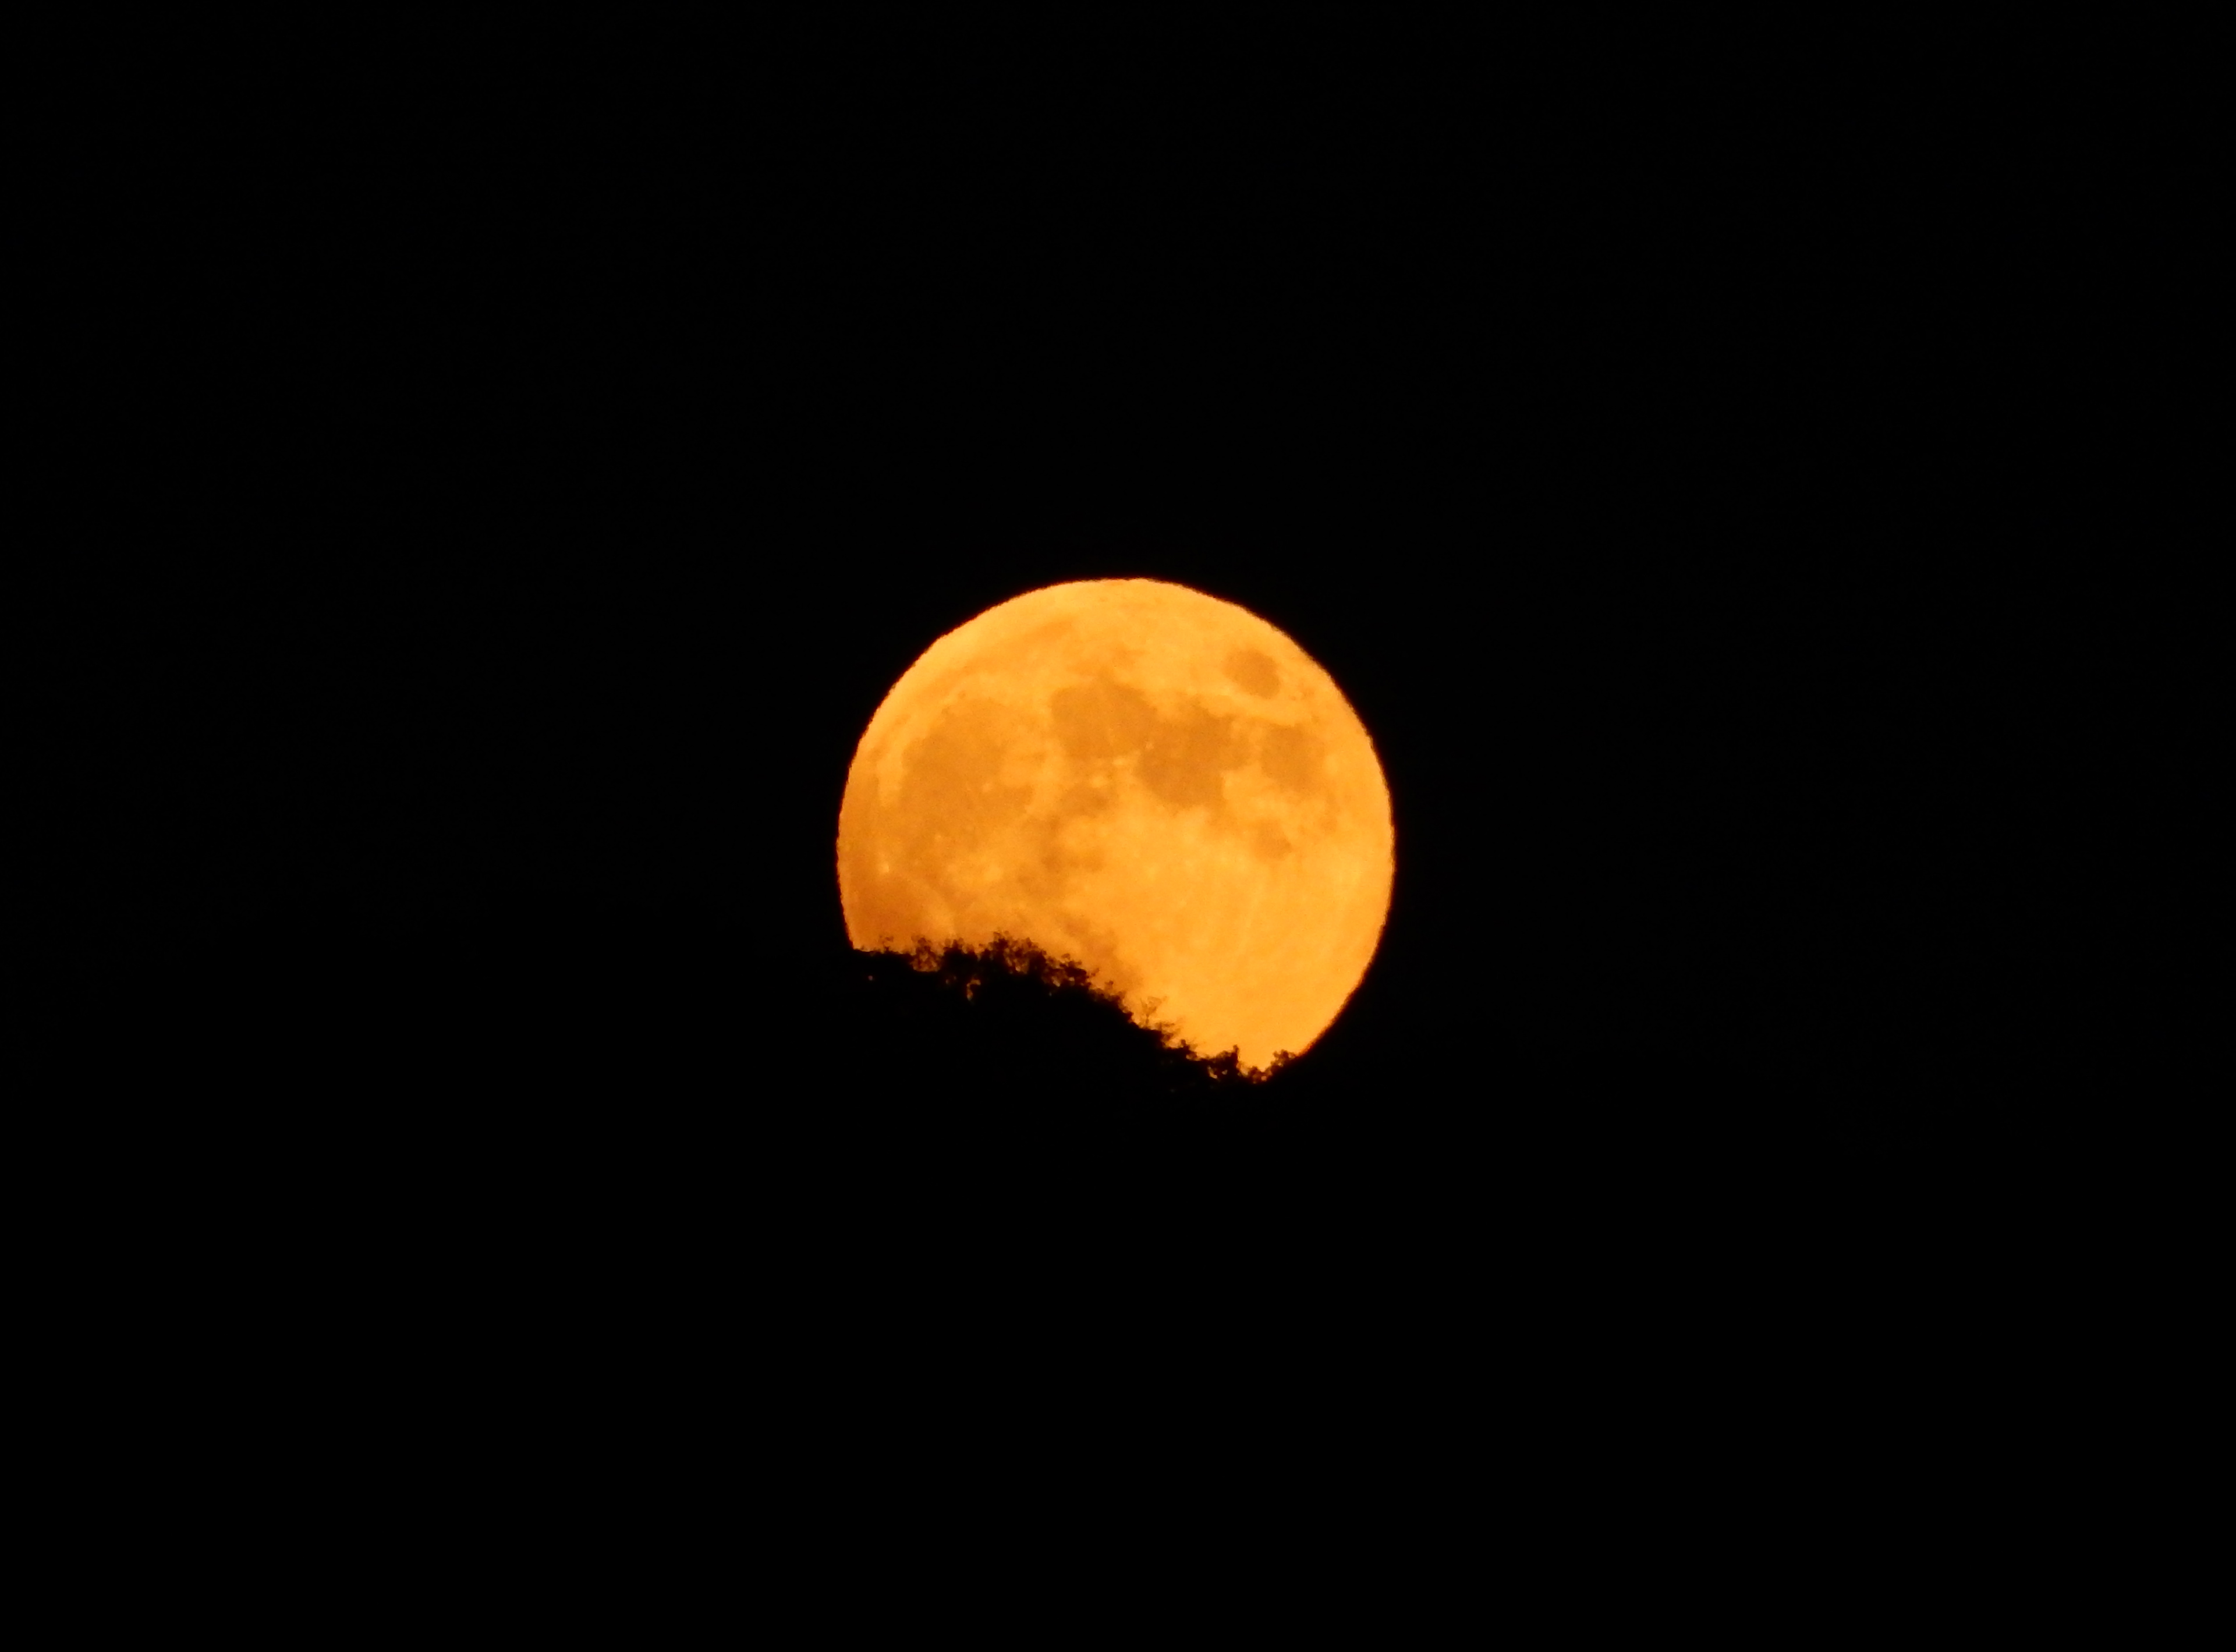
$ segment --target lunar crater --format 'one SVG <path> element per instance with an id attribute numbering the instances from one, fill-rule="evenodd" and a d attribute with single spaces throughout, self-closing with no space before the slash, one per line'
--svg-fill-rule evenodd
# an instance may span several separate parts
<path id="1" fill-rule="evenodd" d="M 1227 676 L 1247 693 L 1260 698 L 1271 697 L 1279 687 L 1279 671 L 1272 658 L 1255 648 L 1240 648 L 1230 651 L 1223 662 L 1223 669 Z"/>

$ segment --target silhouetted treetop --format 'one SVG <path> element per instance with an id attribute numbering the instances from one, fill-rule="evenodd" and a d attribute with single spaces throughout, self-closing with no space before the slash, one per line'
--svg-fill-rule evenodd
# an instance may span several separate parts
<path id="1" fill-rule="evenodd" d="M 1266 1070 L 1243 1066 L 1233 1050 L 1204 1056 L 1166 1023 L 1141 1021 L 1082 964 L 1001 933 L 985 945 L 919 944 L 915 949 L 853 953 L 848 1021 L 861 1037 L 885 1048 L 856 1053 L 866 1062 L 924 1062 L 925 1071 L 960 1056 L 974 1062 L 977 1080 L 1067 1086 L 1090 1096 L 1236 1096 L 1262 1084 L 1289 1063 L 1286 1054 Z"/>
<path id="2" fill-rule="evenodd" d="M 1233 1050 L 1206 1056 L 1165 1024 L 1136 1020 L 1121 997 L 1073 958 L 1052 956 L 1029 942 L 999 935 L 984 946 L 921 943 L 912 951 L 856 951 L 843 1024 L 860 1045 L 846 1053 L 854 1069 L 885 1069 L 899 1083 L 942 1083 L 990 1096 L 996 1091 L 1045 1101 L 1064 1094 L 1088 1099 L 1234 1098 L 1255 1090 L 1287 1063 L 1286 1056 L 1263 1070 L 1245 1067 Z"/>

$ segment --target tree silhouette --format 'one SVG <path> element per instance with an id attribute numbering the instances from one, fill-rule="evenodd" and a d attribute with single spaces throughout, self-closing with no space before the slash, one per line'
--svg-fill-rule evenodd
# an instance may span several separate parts
<path id="1" fill-rule="evenodd" d="M 1167 1026 L 1143 1023 L 1079 964 L 1005 936 L 983 947 L 920 945 L 911 951 L 848 951 L 838 961 L 817 1043 L 825 1056 L 806 1130 L 852 1176 L 881 1181 L 882 1198 L 951 1213 L 959 1201 L 988 1208 L 1035 1207 L 1036 1223 L 1062 1225 L 1097 1201 L 1122 1201 L 1144 1188 L 1218 1177 L 1267 1116 L 1276 1100 L 1278 1070 L 1246 1070 L 1231 1050 L 1206 1058 Z"/>
<path id="2" fill-rule="evenodd" d="M 853 956 L 854 1010 L 889 1040 L 917 1040 L 917 1049 L 887 1047 L 884 1058 L 920 1063 L 922 1077 L 959 1059 L 970 1062 L 974 1086 L 1010 1085 L 1014 1101 L 1050 1100 L 1060 1095 L 1117 1101 L 1240 1100 L 1277 1076 L 1292 1059 L 1285 1051 L 1264 1070 L 1245 1066 L 1233 1049 L 1207 1056 L 1178 1036 L 1171 1023 L 1139 1020 L 1128 1010 L 1121 995 L 1098 984 L 1086 966 L 1006 935 L 982 947 L 921 942 L 913 950 L 858 952 Z"/>
<path id="3" fill-rule="evenodd" d="M 972 1276 L 1036 1302 L 1142 1279 L 1219 1318 L 1235 1300 L 1345 1291 L 1420 1308 L 1488 1268 L 1512 1280 L 1753 1276 L 1771 1266 L 1888 1243 L 1884 1179 L 1851 1179 L 1817 1133 L 1807 1073 L 1761 1073 L 1629 1046 L 1547 1055 L 1497 1019 L 1495 962 L 1406 1023 L 1417 1036 L 1358 1042 L 1256 1073 L 1134 1019 L 1078 964 L 1016 941 L 889 952 L 795 943 L 682 913 L 649 921 L 523 898 L 447 931 L 383 939 L 332 914 L 148 964 L 135 986 L 119 972 L 69 1032 L 90 1089 L 69 1116 L 151 1209 L 168 1199 L 263 1214 L 256 1244 L 331 1256 L 341 1246 L 414 1247 L 428 1259 L 503 1248 L 602 1268 L 626 1256 L 631 1299 L 684 1306 L 749 1274 L 766 1290 L 852 1312 L 881 1292 L 890 1314 L 945 1314 Z"/>

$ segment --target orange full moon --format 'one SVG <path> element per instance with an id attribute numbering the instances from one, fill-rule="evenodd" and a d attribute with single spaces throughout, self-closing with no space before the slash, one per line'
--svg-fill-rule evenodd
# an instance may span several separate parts
<path id="1" fill-rule="evenodd" d="M 1002 934 L 1078 960 L 1140 1020 L 1162 1022 L 1205 1055 L 1233 1049 L 1246 1065 L 1261 1069 L 1279 1051 L 1301 1052 L 1325 1030 L 1365 974 L 1385 920 L 1393 877 L 1393 828 L 1386 782 L 1368 734 L 1330 675 L 1283 633 L 1245 609 L 1174 584 L 1128 578 L 1062 584 L 1029 592 L 988 610 L 934 642 L 895 684 L 873 716 L 852 759 L 839 818 L 837 870 L 851 941 L 863 949 L 957 940 L 977 947 Z"/>

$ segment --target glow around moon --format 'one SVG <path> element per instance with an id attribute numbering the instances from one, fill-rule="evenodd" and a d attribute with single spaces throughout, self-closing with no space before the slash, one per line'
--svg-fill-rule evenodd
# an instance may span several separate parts
<path id="1" fill-rule="evenodd" d="M 1204 1054 L 1234 1049 L 1251 1067 L 1306 1048 L 1326 1029 L 1364 975 L 1386 918 L 1394 865 L 1388 789 L 1367 732 L 1327 674 L 1281 632 L 1246 610 L 1180 586 L 1141 579 L 1067 583 L 1031 592 L 989 610 L 935 642 L 895 684 L 862 736 L 847 780 L 837 843 L 841 902 L 852 944 L 865 948 L 958 940 L 977 946 L 1002 933 L 1076 959 L 1124 997 L 1136 1018 L 1166 1023 Z"/>

